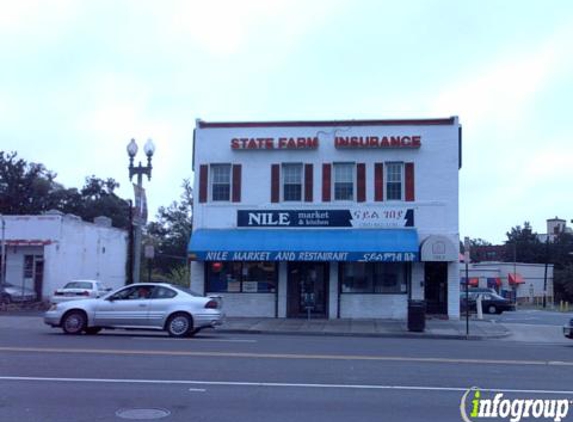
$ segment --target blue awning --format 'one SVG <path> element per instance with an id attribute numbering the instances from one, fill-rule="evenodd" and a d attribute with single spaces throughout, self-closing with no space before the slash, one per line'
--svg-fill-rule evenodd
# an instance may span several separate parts
<path id="1" fill-rule="evenodd" d="M 417 231 L 410 229 L 330 229 L 326 230 L 312 229 L 263 229 L 198 229 L 192 233 L 188 250 L 192 259 L 204 261 L 360 261 L 365 262 L 374 261 L 393 262 L 418 261 L 419 248 Z"/>

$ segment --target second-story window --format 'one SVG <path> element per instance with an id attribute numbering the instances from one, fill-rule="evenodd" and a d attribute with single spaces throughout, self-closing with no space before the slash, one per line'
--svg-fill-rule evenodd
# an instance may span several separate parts
<path id="1" fill-rule="evenodd" d="M 386 164 L 386 200 L 403 200 L 403 163 L 399 162 L 390 162 Z"/>
<path id="2" fill-rule="evenodd" d="M 230 201 L 231 185 L 231 164 L 216 164 L 211 166 L 211 191 L 212 201 Z"/>
<path id="3" fill-rule="evenodd" d="M 302 201 L 303 172 L 303 168 L 302 164 L 282 164 L 283 201 Z"/>
<path id="4" fill-rule="evenodd" d="M 347 200 L 349 201 L 354 200 L 354 187 L 355 163 L 333 163 L 334 196 L 334 200 Z"/>

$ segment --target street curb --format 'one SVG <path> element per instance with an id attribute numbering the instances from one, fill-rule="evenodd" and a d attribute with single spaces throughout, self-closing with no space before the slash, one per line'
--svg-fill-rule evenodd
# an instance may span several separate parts
<path id="1" fill-rule="evenodd" d="M 499 339 L 507 337 L 512 333 L 507 331 L 504 333 L 489 335 L 474 335 L 470 334 L 469 336 L 458 334 L 453 335 L 443 334 L 421 333 L 348 333 L 326 332 L 290 331 L 280 331 L 253 329 L 232 329 L 218 328 L 214 330 L 218 333 L 231 334 L 275 335 L 294 336 L 338 337 L 389 338 L 406 339 L 404 338 L 417 339 L 452 340 L 470 340 L 475 341 Z"/>
<path id="2" fill-rule="evenodd" d="M 496 326 L 501 327 L 504 331 L 503 333 L 489 334 L 471 334 L 467 336 L 464 334 L 446 334 L 432 333 L 432 328 L 423 332 L 410 332 L 406 331 L 400 332 L 361 332 L 309 331 L 277 329 L 277 330 L 261 328 L 226 328 L 224 324 L 221 328 L 213 328 L 213 332 L 224 334 L 280 335 L 285 336 L 304 336 L 327 337 L 342 337 L 375 338 L 418 339 L 451 340 L 471 340 L 475 341 L 484 340 L 493 340 L 505 338 L 511 336 L 511 331 L 501 324 L 496 323 Z M 29 318 L 41 321 L 43 313 L 27 314 L 29 313 L 8 314 L 0 312 L 0 319 L 3 316 L 27 319 Z M 493 324 L 493 322 L 488 323 Z"/>

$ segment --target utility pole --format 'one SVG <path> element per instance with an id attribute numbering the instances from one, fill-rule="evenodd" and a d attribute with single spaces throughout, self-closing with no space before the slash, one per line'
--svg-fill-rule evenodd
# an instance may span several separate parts
<path id="1" fill-rule="evenodd" d="M 5 283 L 6 273 L 6 252 L 5 229 L 5 220 L 4 215 L 0 214 L 1 224 L 1 242 L 0 255 L 1 253 L 0 260 L 1 258 L 0 267 L 0 287 L 3 287 Z"/>
<path id="2" fill-rule="evenodd" d="M 470 313 L 469 306 L 469 272 L 470 250 L 470 241 L 469 237 L 464 237 L 464 251 L 465 271 L 466 275 L 465 292 L 466 319 L 466 338 L 469 339 L 469 311 Z"/>
<path id="3" fill-rule="evenodd" d="M 544 277 L 543 298 L 543 307 L 545 310 L 547 303 L 547 279 L 548 275 L 549 255 L 549 235 L 547 235 L 545 249 L 545 260 Z"/>

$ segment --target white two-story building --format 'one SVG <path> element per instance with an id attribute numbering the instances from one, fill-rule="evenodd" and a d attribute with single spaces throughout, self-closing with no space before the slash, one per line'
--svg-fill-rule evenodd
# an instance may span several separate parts
<path id="1" fill-rule="evenodd" d="M 458 174 L 461 167 L 461 127 L 456 117 L 441 119 L 338 121 L 239 122 L 235 123 L 197 121 L 194 138 L 195 197 L 192 234 L 189 245 L 191 263 L 191 286 L 195 291 L 223 296 L 227 314 L 233 316 L 352 318 L 407 318 L 408 299 L 425 299 L 428 312 L 459 319 L 459 283 Z"/>

